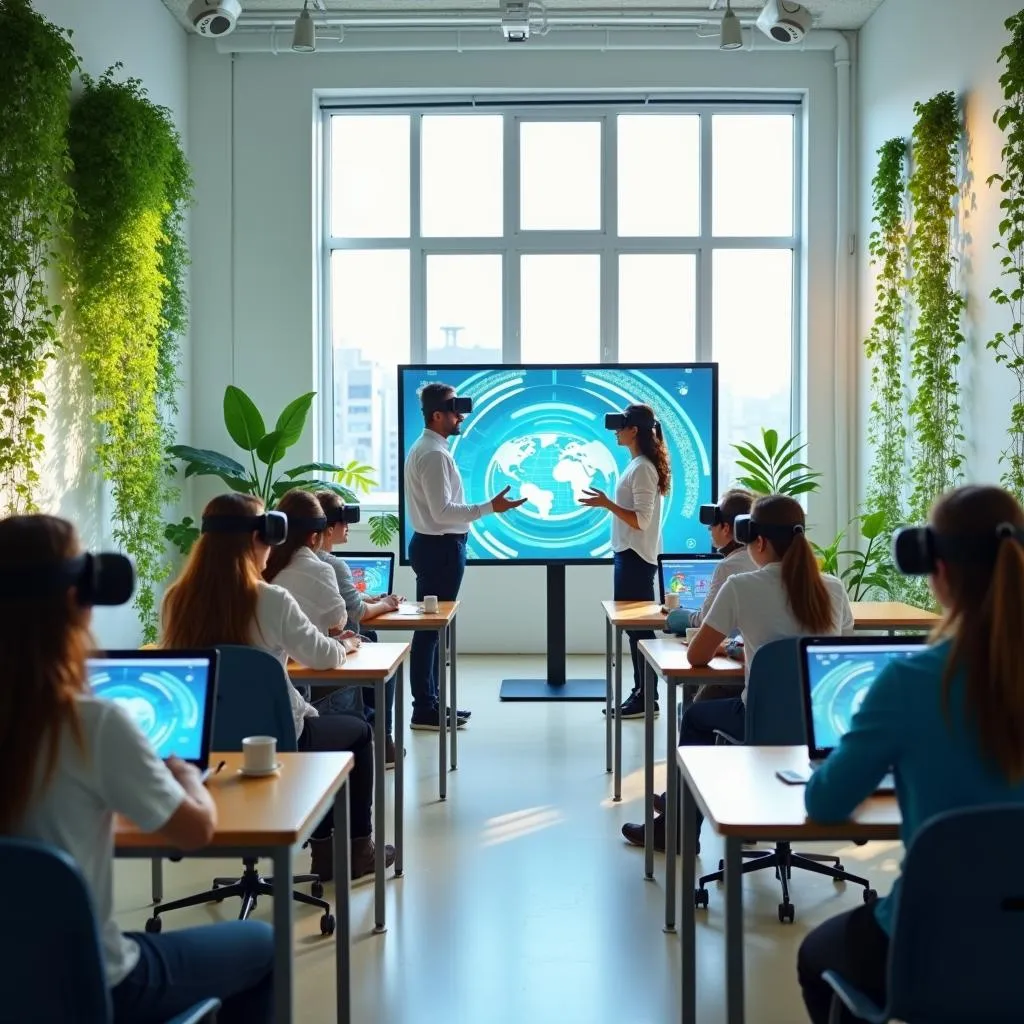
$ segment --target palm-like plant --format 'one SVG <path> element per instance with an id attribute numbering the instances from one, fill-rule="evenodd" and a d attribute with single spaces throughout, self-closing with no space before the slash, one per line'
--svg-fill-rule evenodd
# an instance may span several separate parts
<path id="1" fill-rule="evenodd" d="M 807 444 L 797 444 L 800 435 L 792 435 L 780 445 L 777 430 L 761 428 L 762 444 L 759 448 L 755 442 L 749 442 L 731 445 L 739 454 L 736 465 L 746 474 L 738 478 L 737 482 L 757 495 L 782 494 L 794 497 L 818 490 L 821 474 L 813 471 L 801 458 Z"/>

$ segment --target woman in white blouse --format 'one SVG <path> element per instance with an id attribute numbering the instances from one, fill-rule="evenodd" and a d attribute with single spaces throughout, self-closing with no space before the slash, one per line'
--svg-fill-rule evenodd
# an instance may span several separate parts
<path id="1" fill-rule="evenodd" d="M 612 539 L 614 566 L 613 599 L 618 600 L 654 601 L 658 554 L 661 548 L 661 500 L 668 492 L 670 481 L 670 463 L 660 426 L 650 405 L 635 404 L 627 407 L 623 414 L 614 417 L 616 443 L 629 449 L 632 459 L 619 479 L 614 500 L 598 489 L 587 490 L 580 499 L 583 505 L 606 509 L 613 514 Z M 655 638 L 652 631 L 628 631 L 634 674 L 634 688 L 617 712 L 623 718 L 642 718 L 644 714 L 644 665 L 636 644 L 641 640 Z"/>

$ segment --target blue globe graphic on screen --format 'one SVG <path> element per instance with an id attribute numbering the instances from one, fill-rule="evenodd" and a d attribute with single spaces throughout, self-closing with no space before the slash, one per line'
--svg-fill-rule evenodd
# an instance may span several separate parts
<path id="1" fill-rule="evenodd" d="M 597 488 L 609 494 L 614 491 L 618 470 L 614 456 L 602 440 L 554 432 L 529 434 L 510 439 L 499 445 L 488 467 L 488 476 L 500 488 L 510 485 L 519 496 L 528 499 L 521 512 L 536 519 L 551 520 L 566 520 L 592 512 L 578 502 L 587 488 Z"/>

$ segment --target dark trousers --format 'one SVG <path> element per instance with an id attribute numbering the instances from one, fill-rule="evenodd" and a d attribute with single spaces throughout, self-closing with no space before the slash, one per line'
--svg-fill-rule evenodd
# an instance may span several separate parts
<path id="1" fill-rule="evenodd" d="M 135 968 L 111 991 L 114 1024 L 161 1024 L 206 998 L 219 998 L 223 1004 L 216 1017 L 220 1024 L 271 1024 L 273 1012 L 273 931 L 266 922 L 247 920 L 215 923 L 158 934 L 130 933 L 130 938 L 139 946 L 140 956 Z"/>
<path id="2" fill-rule="evenodd" d="M 354 755 L 354 765 L 349 780 L 351 838 L 366 838 L 372 835 L 371 816 L 374 774 L 373 751 L 373 734 L 368 724 L 361 718 L 346 714 L 306 718 L 297 744 L 299 751 L 348 751 Z M 313 838 L 323 838 L 330 835 L 333 827 L 333 805 L 313 832 Z"/>
<path id="3" fill-rule="evenodd" d="M 833 990 L 821 977 L 829 969 L 837 972 L 881 1006 L 886 1002 L 889 937 L 877 922 L 872 905 L 868 904 L 828 919 L 806 936 L 799 949 L 797 970 L 804 1001 L 812 1024 L 829 1024 Z M 845 1024 L 855 1020 L 844 1007 L 840 1019 Z"/>
<path id="4" fill-rule="evenodd" d="M 654 601 L 657 566 L 646 562 L 632 548 L 622 552 L 615 552 L 613 558 L 613 600 Z M 627 631 L 633 669 L 635 693 L 644 694 L 645 664 L 637 646 L 639 641 L 656 638 L 654 632 L 647 630 Z"/>
<path id="5" fill-rule="evenodd" d="M 410 561 L 416 576 L 416 600 L 421 601 L 425 595 L 436 595 L 439 601 L 452 601 L 457 599 L 466 566 L 466 535 L 431 536 L 415 533 L 411 540 L 409 550 Z M 438 705 L 437 651 L 438 639 L 435 631 L 416 631 L 413 636 L 410 659 L 410 685 L 414 715 L 417 709 L 427 713 Z"/>
<path id="6" fill-rule="evenodd" d="M 388 736 L 393 736 L 393 716 L 395 693 L 395 678 L 393 677 L 385 683 L 385 729 Z M 366 721 L 372 725 L 375 721 L 376 705 L 376 689 L 372 687 L 362 687 L 362 695 L 363 713 Z M 378 635 L 376 631 L 360 627 L 359 631 L 364 643 L 378 643 Z"/>

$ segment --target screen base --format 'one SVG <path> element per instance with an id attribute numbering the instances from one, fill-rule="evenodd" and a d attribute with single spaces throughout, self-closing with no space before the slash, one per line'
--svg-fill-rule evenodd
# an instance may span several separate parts
<path id="1" fill-rule="evenodd" d="M 503 679 L 499 692 L 499 699 L 503 701 L 606 701 L 606 681 L 602 679 L 570 679 L 556 684 L 542 678 L 519 679 Z"/>

